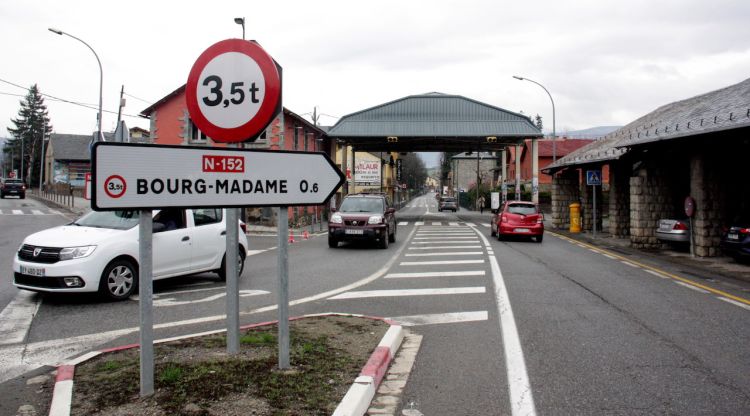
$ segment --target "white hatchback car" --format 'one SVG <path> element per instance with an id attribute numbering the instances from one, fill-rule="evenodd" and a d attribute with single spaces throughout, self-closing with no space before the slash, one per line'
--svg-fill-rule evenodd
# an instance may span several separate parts
<path id="1" fill-rule="evenodd" d="M 124 300 L 137 291 L 138 283 L 138 260 L 139 252 L 138 236 L 139 211 L 109 211 L 105 212 L 92 212 L 69 224 L 41 231 L 28 236 L 23 242 L 14 259 L 14 285 L 21 289 L 44 292 L 98 292 L 112 300 Z M 226 241 L 226 229 L 225 210 L 218 208 L 188 209 L 171 209 L 154 211 L 153 226 L 153 276 L 154 280 L 209 271 L 214 271 L 224 280 Z M 248 245 L 244 223 L 239 222 L 239 240 L 238 271 L 242 273 Z"/>

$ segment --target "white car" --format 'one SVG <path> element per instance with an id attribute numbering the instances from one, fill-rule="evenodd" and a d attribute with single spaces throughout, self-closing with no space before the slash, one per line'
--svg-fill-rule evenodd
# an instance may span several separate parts
<path id="1" fill-rule="evenodd" d="M 23 242 L 14 259 L 14 285 L 21 289 L 44 292 L 98 292 L 112 300 L 124 300 L 137 291 L 138 279 L 139 236 L 138 231 L 139 211 L 110 211 L 106 212 L 92 212 L 69 224 L 41 231 L 28 236 Z M 225 280 L 226 223 L 224 210 L 220 208 L 178 209 L 172 208 L 154 212 L 153 225 L 153 276 L 154 280 L 209 271 L 217 272 L 221 279 Z M 238 271 L 242 273 L 248 245 L 244 223 L 239 222 L 239 233 Z"/>

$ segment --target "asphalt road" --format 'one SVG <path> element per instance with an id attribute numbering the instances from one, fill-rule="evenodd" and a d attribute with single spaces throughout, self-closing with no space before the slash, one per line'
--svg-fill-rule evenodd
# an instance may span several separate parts
<path id="1" fill-rule="evenodd" d="M 665 262 L 627 250 L 601 250 L 548 231 L 542 244 L 523 240 L 499 241 L 489 236 L 489 212 L 439 213 L 433 194 L 418 198 L 398 212 L 397 242 L 385 250 L 365 245 L 346 245 L 330 250 L 324 234 L 289 246 L 290 314 L 345 312 L 394 318 L 424 338 L 401 399 L 400 410 L 411 409 L 426 415 L 489 415 L 512 414 L 584 415 L 619 414 L 750 414 L 750 285 Z M 50 365 L 92 349 L 138 342 L 138 298 L 113 304 L 90 296 L 34 296 L 39 306 L 22 343 L 0 345 L 1 382 L 44 365 Z M 156 282 L 154 308 L 157 339 L 224 327 L 224 287 L 212 273 Z M 242 325 L 276 319 L 278 243 L 277 236 L 250 236 L 250 254 L 240 282 Z M 55 215 L 42 218 L 20 217 L 12 236 L 2 233 L 2 270 L 9 271 L 12 254 L 26 233 L 67 220 Z M 5 278 L 1 284 L 3 307 L 18 293 Z"/>

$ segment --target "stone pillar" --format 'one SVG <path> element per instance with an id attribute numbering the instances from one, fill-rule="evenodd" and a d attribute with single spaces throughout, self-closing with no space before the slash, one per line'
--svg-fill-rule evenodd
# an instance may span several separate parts
<path id="1" fill-rule="evenodd" d="M 655 232 L 660 218 L 671 218 L 674 214 L 674 209 L 670 190 L 670 183 L 663 167 L 647 166 L 639 170 L 635 176 L 630 178 L 630 227 L 631 243 L 634 248 L 659 248 L 662 244 L 655 238 Z"/>
<path id="2" fill-rule="evenodd" d="M 721 255 L 719 245 L 721 237 L 722 207 L 723 196 L 718 186 L 709 185 L 721 183 L 718 166 L 709 167 L 710 163 L 703 154 L 697 154 L 690 159 L 690 192 L 696 203 L 693 221 L 695 248 L 695 255 L 702 257 L 716 256 Z"/>
<path id="3" fill-rule="evenodd" d="M 576 169 L 570 169 L 557 174 L 552 177 L 552 193 L 551 198 L 552 224 L 554 228 L 568 228 L 570 223 L 570 214 L 569 205 L 574 202 L 578 202 L 579 186 L 579 171 Z"/>
<path id="4" fill-rule="evenodd" d="M 617 237 L 627 237 L 630 233 L 630 202 L 629 179 L 629 166 L 625 163 L 615 161 L 610 166 L 609 187 L 609 231 L 612 236 Z"/>

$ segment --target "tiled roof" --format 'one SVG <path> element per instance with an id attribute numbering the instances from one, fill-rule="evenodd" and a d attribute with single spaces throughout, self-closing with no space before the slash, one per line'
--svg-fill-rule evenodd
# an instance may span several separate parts
<path id="1" fill-rule="evenodd" d="M 629 147 L 661 141 L 672 140 L 726 130 L 750 127 L 750 78 L 737 84 L 691 98 L 665 105 L 592 143 L 571 153 L 549 166 L 544 170 L 554 170 L 564 167 L 618 159 L 627 152 Z"/>

